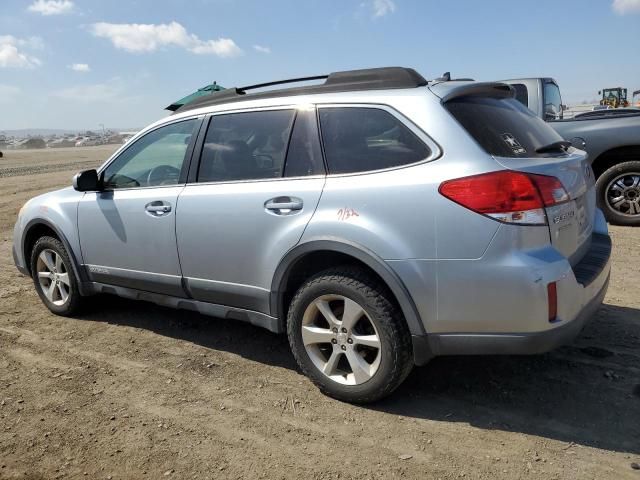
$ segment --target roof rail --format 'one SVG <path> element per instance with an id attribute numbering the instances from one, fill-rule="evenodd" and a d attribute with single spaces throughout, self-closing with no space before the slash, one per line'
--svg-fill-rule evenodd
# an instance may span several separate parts
<path id="1" fill-rule="evenodd" d="M 328 75 L 323 75 L 290 79 L 264 83 L 242 87 L 229 88 L 225 90 L 201 97 L 177 109 L 176 113 L 207 106 L 246 100 L 270 98 L 286 95 L 287 96 L 320 93 L 341 92 L 363 90 L 414 88 L 427 85 L 428 81 L 412 68 L 394 67 L 385 67 L 350 71 L 334 72 Z M 316 80 L 325 80 L 323 84 L 259 92 L 248 95 L 247 91 L 271 86 Z"/>

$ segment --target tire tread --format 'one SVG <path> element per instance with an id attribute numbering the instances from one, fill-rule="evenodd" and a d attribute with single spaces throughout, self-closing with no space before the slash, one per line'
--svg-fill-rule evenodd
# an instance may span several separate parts
<path id="1" fill-rule="evenodd" d="M 626 215 L 613 211 L 606 203 L 607 201 L 606 196 L 607 194 L 606 189 L 609 183 L 617 176 L 626 171 L 640 171 L 640 160 L 631 160 L 615 164 L 600 174 L 596 182 L 596 186 L 598 205 L 603 212 L 608 222 L 615 225 L 630 226 L 640 226 L 640 213 L 634 216 Z"/>
<path id="2" fill-rule="evenodd" d="M 291 301 L 287 319 L 287 333 L 294 357 L 302 370 L 318 387 L 322 392 L 337 399 L 357 403 L 370 403 L 389 395 L 404 381 L 413 368 L 413 357 L 411 336 L 399 307 L 390 299 L 394 298 L 386 285 L 363 269 L 355 266 L 345 266 L 341 267 L 333 267 L 318 273 L 308 279 L 298 290 Z M 296 331 L 289 327 L 294 324 L 294 316 L 301 307 L 299 303 L 307 290 L 325 283 L 338 284 L 360 293 L 366 298 L 375 311 L 376 320 L 382 323 L 389 331 L 394 346 L 391 350 L 393 356 L 392 361 L 392 369 L 382 387 L 375 391 L 353 395 L 344 395 L 330 389 L 322 382 L 317 381 L 316 370 L 309 371 L 301 357 L 302 352 L 298 352 L 294 347 Z"/>
<path id="3" fill-rule="evenodd" d="M 37 292 L 43 302 L 52 313 L 63 316 L 70 316 L 78 312 L 82 306 L 83 299 L 80 295 L 76 277 L 72 266 L 72 262 L 65 247 L 59 239 L 49 236 L 43 236 L 36 241 L 31 251 L 31 257 L 30 262 L 33 282 Z M 63 257 L 72 287 L 70 294 L 70 301 L 65 305 L 61 307 L 50 305 L 41 291 L 37 277 L 36 266 L 38 255 L 43 248 L 49 248 L 54 250 Z"/>

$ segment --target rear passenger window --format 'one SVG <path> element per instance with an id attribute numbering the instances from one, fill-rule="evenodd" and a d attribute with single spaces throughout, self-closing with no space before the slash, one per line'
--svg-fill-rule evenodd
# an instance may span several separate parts
<path id="1" fill-rule="evenodd" d="M 277 178 L 282 176 L 286 152 L 295 113 L 295 110 L 276 110 L 216 115 L 212 118 L 205 138 L 198 175 L 198 182 L 209 182 Z"/>
<path id="2" fill-rule="evenodd" d="M 327 162 L 330 174 L 361 172 L 396 167 L 422 161 L 430 155 L 430 150 L 414 133 L 394 116 L 382 109 L 365 107 L 328 107 L 320 109 L 319 117 Z"/>

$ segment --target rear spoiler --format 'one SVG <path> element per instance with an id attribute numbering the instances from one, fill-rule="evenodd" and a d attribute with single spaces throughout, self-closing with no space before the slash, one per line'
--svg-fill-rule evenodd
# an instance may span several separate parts
<path id="1" fill-rule="evenodd" d="M 462 97 L 477 96 L 497 98 L 515 98 L 516 92 L 514 88 L 508 84 L 492 82 L 475 82 L 472 83 L 457 85 L 449 90 L 441 97 L 443 103 Z"/>

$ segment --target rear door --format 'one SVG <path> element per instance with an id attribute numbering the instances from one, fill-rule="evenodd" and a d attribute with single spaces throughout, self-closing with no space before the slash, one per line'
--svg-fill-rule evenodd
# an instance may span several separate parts
<path id="1" fill-rule="evenodd" d="M 286 252 L 297 244 L 318 203 L 324 184 L 325 176 L 317 129 L 315 109 L 288 108 L 212 115 L 201 149 L 199 165 L 194 182 L 187 185 L 178 200 L 177 237 L 181 265 L 186 287 L 195 299 L 269 314 L 269 297 L 272 278 L 279 262 Z"/>
<path id="2" fill-rule="evenodd" d="M 459 97 L 445 103 L 446 107 L 476 141 L 503 166 L 508 169 L 551 176 L 559 179 L 568 194 L 568 200 L 546 209 L 551 241 L 554 246 L 574 264 L 578 262 L 589 246 L 596 208 L 594 177 L 585 152 L 570 147 L 552 128 L 513 98 L 471 95 Z"/>

